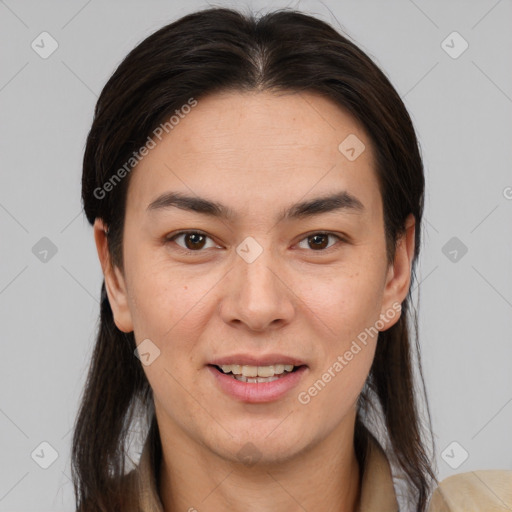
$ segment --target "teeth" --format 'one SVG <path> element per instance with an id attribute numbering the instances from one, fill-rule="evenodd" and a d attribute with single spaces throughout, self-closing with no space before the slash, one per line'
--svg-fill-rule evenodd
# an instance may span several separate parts
<path id="1" fill-rule="evenodd" d="M 232 373 L 235 375 L 241 375 L 244 377 L 271 377 L 282 374 L 285 372 L 291 372 L 295 366 L 291 365 L 278 364 L 267 366 L 261 366 L 239 365 L 233 364 L 235 365 L 220 365 L 221 368 L 224 373 Z"/>
<path id="2" fill-rule="evenodd" d="M 256 383 L 271 382 L 279 379 L 280 378 L 276 376 L 264 377 L 255 377 L 257 378 L 246 377 L 242 375 L 236 375 L 232 377 L 242 382 L 249 383 Z"/>
<path id="3" fill-rule="evenodd" d="M 238 365 L 221 365 L 221 368 L 224 373 L 230 373 L 230 372 L 237 375 L 241 375 L 242 373 L 242 366 Z"/>

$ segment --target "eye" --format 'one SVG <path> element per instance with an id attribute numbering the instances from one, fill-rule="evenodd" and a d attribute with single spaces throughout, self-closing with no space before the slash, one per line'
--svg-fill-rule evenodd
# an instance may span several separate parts
<path id="1" fill-rule="evenodd" d="M 302 239 L 298 246 L 300 246 L 305 240 L 307 245 L 315 251 L 323 251 L 332 247 L 335 244 L 328 245 L 328 241 L 329 237 L 333 237 L 340 241 L 344 240 L 340 236 L 327 232 L 318 232 L 307 236 L 306 238 Z M 304 246 L 300 248 L 305 248 Z"/>
<path id="2" fill-rule="evenodd" d="M 203 249 L 218 247 L 208 235 L 199 231 L 182 231 L 170 236 L 166 237 L 166 242 L 175 242 L 183 251 L 188 253 L 195 252 L 202 252 Z M 299 247 L 303 248 L 309 248 L 316 252 L 321 252 L 330 249 L 335 243 L 329 245 L 329 237 L 343 242 L 343 238 L 333 233 L 327 232 L 315 232 L 302 239 L 299 244 Z M 183 238 L 183 245 L 176 241 Z M 211 245 L 207 247 L 207 240 L 211 240 Z M 308 244 L 308 247 L 300 246 L 305 243 Z"/>
<path id="3" fill-rule="evenodd" d="M 177 245 L 183 249 L 187 252 L 199 252 L 206 247 L 206 240 L 208 239 L 212 241 L 212 245 L 209 247 L 217 247 L 216 245 L 210 237 L 203 233 L 198 231 L 183 231 L 171 236 L 166 238 L 167 242 L 175 241 L 183 237 L 184 242 L 184 246 L 177 242 L 176 241 Z"/>

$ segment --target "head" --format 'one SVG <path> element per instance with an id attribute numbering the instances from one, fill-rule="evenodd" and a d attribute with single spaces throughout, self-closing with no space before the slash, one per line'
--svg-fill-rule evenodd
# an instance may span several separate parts
<path id="1" fill-rule="evenodd" d="M 425 509 L 432 474 L 424 445 L 415 389 L 410 328 L 410 288 L 420 244 L 424 184 L 423 167 L 413 126 L 401 99 L 378 67 L 354 44 L 325 23 L 296 11 L 279 11 L 255 20 L 228 9 L 211 9 L 187 16 L 149 36 L 124 59 L 101 93 L 85 149 L 82 194 L 85 212 L 94 232 L 104 276 L 99 334 L 75 431 L 72 455 L 82 502 L 101 494 L 104 506 L 115 503 L 115 485 L 124 472 L 124 443 L 134 414 L 197 443 L 223 459 L 236 461 L 240 450 L 250 442 L 258 448 L 263 463 L 286 462 L 332 435 L 351 439 L 362 464 L 370 434 L 385 441 L 390 459 L 404 472 L 419 511 Z M 303 367 L 300 386 L 281 400 L 250 402 L 232 399 L 214 386 L 214 365 L 239 354 L 262 356 L 281 353 Z M 135 348 L 148 339 L 151 364 L 146 365 L 134 355 Z M 108 475 L 115 484 L 103 487 Z"/>

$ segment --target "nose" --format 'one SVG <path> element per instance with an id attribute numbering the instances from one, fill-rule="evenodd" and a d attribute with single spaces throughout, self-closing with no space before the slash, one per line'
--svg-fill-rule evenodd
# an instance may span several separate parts
<path id="1" fill-rule="evenodd" d="M 292 320 L 296 309 L 294 305 L 295 296 L 281 266 L 276 261 L 268 247 L 251 263 L 236 255 L 234 267 L 227 277 L 227 283 L 220 310 L 222 318 L 225 322 L 239 327 L 243 325 L 252 331 L 265 331 L 270 329 L 281 328 Z"/>

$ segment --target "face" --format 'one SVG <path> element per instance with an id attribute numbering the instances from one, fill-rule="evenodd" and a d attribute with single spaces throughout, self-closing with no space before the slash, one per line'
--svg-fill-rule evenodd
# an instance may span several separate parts
<path id="1" fill-rule="evenodd" d="M 406 235 L 398 245 L 394 262 L 387 262 L 382 205 L 370 140 L 359 124 L 335 104 L 315 94 L 227 93 L 205 97 L 144 157 L 130 175 L 123 243 L 124 270 L 110 268 L 100 219 L 94 228 L 116 326 L 127 333 L 133 330 L 138 345 L 145 340 L 151 364 L 142 366 L 152 387 L 160 430 L 184 443 L 200 447 L 227 460 L 237 460 L 246 449 L 269 461 L 287 460 L 333 436 L 347 436 L 354 431 L 355 404 L 369 372 L 377 342 L 376 332 L 387 329 L 399 319 L 398 306 L 407 294 L 414 237 L 413 220 L 408 219 Z M 245 374 L 254 375 L 254 366 L 272 382 L 244 382 L 215 368 L 224 364 L 246 366 Z M 294 365 L 294 371 L 276 374 L 284 363 Z M 228 365 L 224 370 L 243 370 Z"/>

